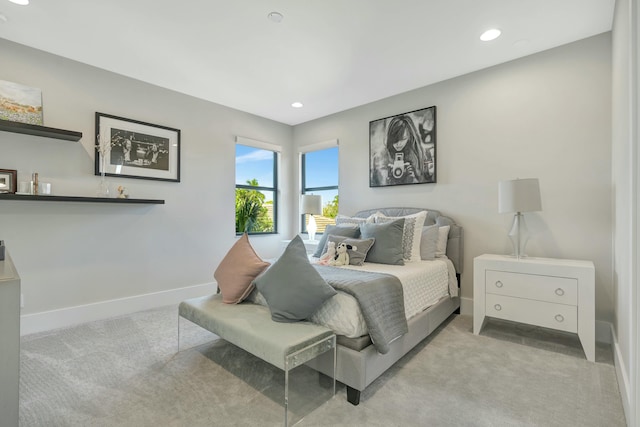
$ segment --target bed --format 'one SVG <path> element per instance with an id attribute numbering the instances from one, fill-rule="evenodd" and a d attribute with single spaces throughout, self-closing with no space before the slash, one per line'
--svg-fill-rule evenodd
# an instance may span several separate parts
<path id="1" fill-rule="evenodd" d="M 363 266 L 317 267 L 330 284 L 327 273 L 340 269 L 340 274 L 348 276 L 352 270 L 396 276 L 401 284 L 404 303 L 402 308 L 406 322 L 406 329 L 396 337 L 383 343 L 376 331 L 369 331 L 358 301 L 351 295 L 341 292 L 325 302 L 310 320 L 333 330 L 338 335 L 336 380 L 346 385 L 348 401 L 354 405 L 359 404 L 361 392 L 397 361 L 430 334 L 443 322 L 454 313 L 459 312 L 460 300 L 458 295 L 460 275 L 462 271 L 463 229 L 450 218 L 442 215 L 438 211 L 421 208 L 378 208 L 358 212 L 350 218 L 368 219 L 373 222 L 376 215 L 394 218 L 412 216 L 425 211 L 424 227 L 439 229 L 448 226 L 449 233 L 446 237 L 446 253 L 433 260 L 410 262 L 403 266 L 364 262 Z M 329 357 L 320 357 L 306 364 L 321 373 L 331 376 L 333 372 L 333 360 Z M 318 258 L 310 256 L 311 264 L 318 264 Z M 258 295 L 254 302 L 266 304 Z"/>

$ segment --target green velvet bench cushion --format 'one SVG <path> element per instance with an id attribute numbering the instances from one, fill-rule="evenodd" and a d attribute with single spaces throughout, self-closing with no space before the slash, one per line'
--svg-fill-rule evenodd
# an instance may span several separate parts
<path id="1" fill-rule="evenodd" d="M 189 299 L 179 303 L 179 316 L 184 318 L 212 332 L 227 341 L 271 364 L 286 371 L 315 357 L 335 347 L 335 336 L 333 331 L 323 326 L 308 322 L 282 323 L 273 321 L 268 307 L 252 303 L 224 304 L 220 294 Z"/>

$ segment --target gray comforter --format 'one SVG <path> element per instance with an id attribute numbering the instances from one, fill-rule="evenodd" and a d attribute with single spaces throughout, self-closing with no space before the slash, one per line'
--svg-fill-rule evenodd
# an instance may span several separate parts
<path id="1" fill-rule="evenodd" d="M 329 285 L 352 296 L 358 301 L 370 334 L 371 339 L 378 352 L 385 354 L 389 351 L 389 346 L 391 342 L 408 332 L 408 327 L 405 315 L 403 292 L 401 283 L 397 277 L 386 274 L 345 269 L 334 267 L 318 265 L 313 265 Z"/>

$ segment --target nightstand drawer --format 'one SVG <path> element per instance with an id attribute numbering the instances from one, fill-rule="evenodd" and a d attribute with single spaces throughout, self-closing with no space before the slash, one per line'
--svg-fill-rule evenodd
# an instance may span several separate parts
<path id="1" fill-rule="evenodd" d="M 517 273 L 492 270 L 486 270 L 486 293 L 502 295 L 568 305 L 577 305 L 577 280 L 572 278 Z"/>
<path id="2" fill-rule="evenodd" d="M 487 293 L 486 296 L 486 315 L 491 317 L 530 324 L 564 331 L 577 333 L 577 306 L 558 304 Z"/>

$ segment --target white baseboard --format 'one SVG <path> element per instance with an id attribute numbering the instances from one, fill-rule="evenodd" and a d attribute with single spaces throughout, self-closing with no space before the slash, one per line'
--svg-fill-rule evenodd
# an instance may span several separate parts
<path id="1" fill-rule="evenodd" d="M 21 316 L 20 336 L 76 325 L 82 323 L 124 315 L 139 311 L 175 304 L 185 299 L 212 294 L 216 289 L 216 282 L 211 282 L 187 287 L 117 299 L 109 300 L 78 306 L 30 314 Z"/>
<path id="2" fill-rule="evenodd" d="M 617 338 L 611 328 L 611 335 L 613 339 L 613 346 L 614 365 L 625 417 L 627 421 L 627 425 L 631 425 L 630 421 L 628 421 L 633 419 L 631 411 L 633 405 L 631 405 L 631 386 L 629 380 L 629 376 L 624 364 Z"/>
<path id="3" fill-rule="evenodd" d="M 461 297 L 460 300 L 460 314 L 465 315 L 473 316 L 473 299 L 471 298 L 467 298 Z"/>
<path id="4" fill-rule="evenodd" d="M 601 321 L 595 320 L 595 341 L 608 344 L 612 344 L 612 324 L 605 321 Z M 473 298 L 461 298 L 461 309 L 460 311 L 462 315 L 466 315 L 473 316 Z"/>

